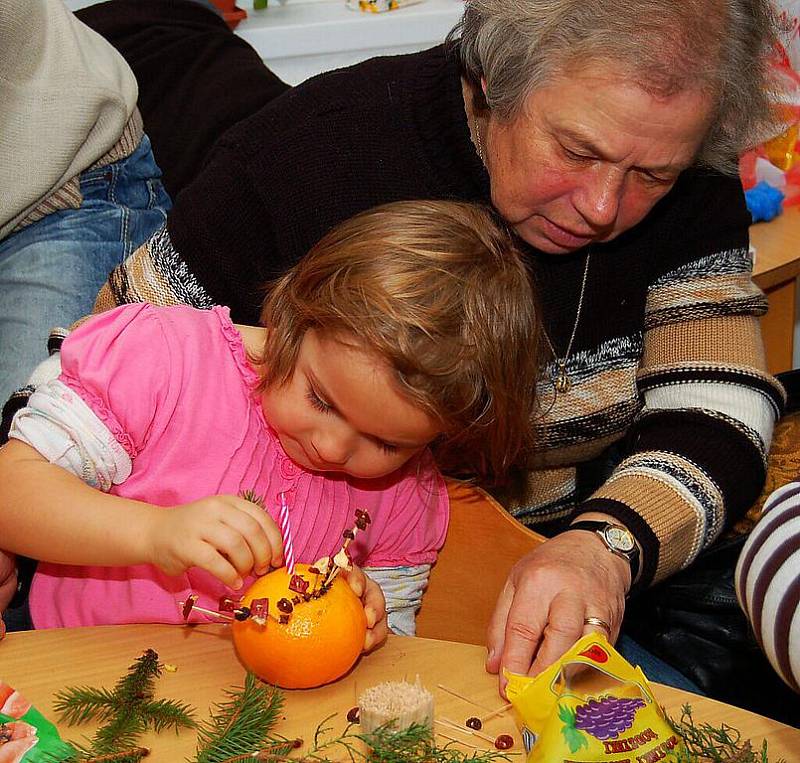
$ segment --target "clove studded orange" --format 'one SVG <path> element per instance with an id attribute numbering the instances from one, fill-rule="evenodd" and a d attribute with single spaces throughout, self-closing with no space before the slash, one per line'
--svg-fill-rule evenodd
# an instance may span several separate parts
<path id="1" fill-rule="evenodd" d="M 309 584 L 305 595 L 290 588 L 291 577 L 286 567 L 280 568 L 258 579 L 245 593 L 241 605 L 250 608 L 255 600 L 268 599 L 268 617 L 261 623 L 254 617 L 232 623 L 233 640 L 239 659 L 246 668 L 267 682 L 287 689 L 316 687 L 338 679 L 351 668 L 362 651 L 366 633 L 366 618 L 362 604 L 345 580 L 337 576 L 330 588 L 322 589 L 322 577 L 310 571 L 309 565 L 296 564 L 294 574 Z"/>

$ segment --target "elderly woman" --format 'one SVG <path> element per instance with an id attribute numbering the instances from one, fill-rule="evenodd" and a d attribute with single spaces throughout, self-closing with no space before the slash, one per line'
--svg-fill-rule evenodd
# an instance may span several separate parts
<path id="1" fill-rule="evenodd" d="M 491 203 L 522 238 L 540 294 L 550 360 L 537 380 L 542 408 L 535 412 L 539 445 L 519 467 L 518 484 L 501 489 L 512 516 L 551 538 L 516 564 L 501 595 L 488 634 L 488 670 L 539 671 L 561 655 L 581 634 L 597 627 L 617 638 L 628 596 L 690 564 L 756 498 L 765 473 L 765 455 L 782 402 L 782 390 L 766 371 L 758 324 L 767 304 L 751 280 L 747 213 L 736 173 L 736 153 L 760 137 L 771 120 L 767 61 L 773 30 L 768 0 L 468 0 L 463 20 L 446 44 L 417 54 L 372 60 L 311 79 L 267 104 L 223 134 L 197 175 L 179 194 L 165 227 L 113 274 L 98 300 L 98 309 L 135 300 L 229 305 L 237 322 L 257 322 L 262 283 L 294 264 L 331 226 L 361 210 L 397 199 L 446 198 Z M 178 129 L 200 115 L 170 113 Z M 217 48 L 217 67 L 231 66 Z"/>

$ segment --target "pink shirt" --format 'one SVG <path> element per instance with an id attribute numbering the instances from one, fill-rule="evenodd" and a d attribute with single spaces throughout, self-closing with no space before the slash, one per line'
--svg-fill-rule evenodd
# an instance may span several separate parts
<path id="1" fill-rule="evenodd" d="M 112 488 L 110 493 L 167 507 L 218 494 L 239 494 L 248 488 L 265 497 L 268 512 L 278 522 L 277 494 L 288 491 L 296 560 L 309 563 L 340 548 L 343 531 L 353 524 L 355 508 L 366 509 L 374 521 L 350 547 L 355 562 L 362 566 L 399 566 L 433 563 L 446 534 L 449 507 L 445 485 L 427 450 L 394 474 L 380 480 L 362 481 L 307 472 L 287 457 L 265 419 L 253 389 L 259 378 L 247 358 L 242 338 L 230 320 L 227 307 L 203 311 L 181 306 L 164 308 L 135 303 L 96 316 L 71 334 L 62 344 L 62 380 L 86 402 L 129 454 L 134 465 L 128 479 Z M 31 617 L 36 628 L 151 622 L 182 623 L 179 603 L 191 593 L 199 593 L 198 605 L 215 609 L 220 596 L 237 594 L 206 572 L 194 567 L 181 576 L 170 577 L 151 565 L 117 568 L 68 566 L 40 563 L 30 593 Z M 195 613 L 192 622 L 206 619 Z"/>

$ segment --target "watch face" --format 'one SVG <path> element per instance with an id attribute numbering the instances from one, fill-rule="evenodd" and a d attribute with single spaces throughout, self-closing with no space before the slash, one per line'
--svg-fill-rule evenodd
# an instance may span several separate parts
<path id="1" fill-rule="evenodd" d="M 635 545 L 633 537 L 629 531 L 622 527 L 611 526 L 605 529 L 605 536 L 607 541 L 610 546 L 624 553 L 632 551 Z"/>

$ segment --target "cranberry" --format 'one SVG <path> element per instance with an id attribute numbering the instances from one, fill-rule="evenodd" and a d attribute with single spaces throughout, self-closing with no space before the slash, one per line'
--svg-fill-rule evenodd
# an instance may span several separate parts
<path id="1" fill-rule="evenodd" d="M 481 730 L 482 726 L 482 722 L 481 722 L 480 718 L 472 716 L 468 718 L 464 724 L 469 728 L 475 730 Z"/>
<path id="2" fill-rule="evenodd" d="M 512 736 L 507 734 L 501 734 L 495 739 L 494 746 L 499 750 L 507 750 L 514 746 L 514 741 Z"/>

